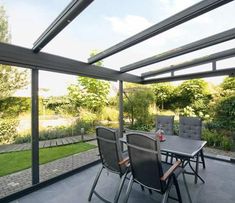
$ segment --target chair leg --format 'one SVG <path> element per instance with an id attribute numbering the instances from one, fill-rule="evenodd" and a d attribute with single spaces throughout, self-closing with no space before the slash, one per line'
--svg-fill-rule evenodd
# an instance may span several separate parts
<path id="1" fill-rule="evenodd" d="M 166 152 L 165 162 L 167 163 L 168 162 L 168 158 L 169 154 L 170 153 Z"/>
<path id="2" fill-rule="evenodd" d="M 161 203 L 167 203 L 168 198 L 170 191 L 171 187 L 168 187 L 168 188 L 165 192 L 162 199 Z"/>
<path id="3" fill-rule="evenodd" d="M 140 187 L 141 185 L 141 190 L 144 191 L 144 188 L 141 184 Z"/>
<path id="4" fill-rule="evenodd" d="M 204 169 L 206 168 L 205 163 L 204 155 L 203 150 L 203 148 L 200 153 L 203 166 L 203 170 Z"/>
<path id="5" fill-rule="evenodd" d="M 190 195 L 188 186 L 186 180 L 184 172 L 181 174 L 183 175 L 183 179 L 186 190 L 189 200 L 189 203 L 192 203 L 192 200 Z"/>
<path id="6" fill-rule="evenodd" d="M 179 203 L 182 203 L 182 200 L 179 187 L 177 179 L 174 175 L 173 177 L 173 180 L 176 190 L 178 198 Z"/>
<path id="7" fill-rule="evenodd" d="M 96 186 L 100 176 L 103 169 L 103 166 L 98 172 L 93 184 L 88 198 L 88 201 L 91 201 L 92 196 L 94 192 Z"/>
<path id="8" fill-rule="evenodd" d="M 114 203 L 117 203 L 119 198 L 124 184 L 127 174 L 127 171 L 122 177 L 120 183 L 116 194 L 114 199 Z"/>
<path id="9" fill-rule="evenodd" d="M 126 203 L 128 202 L 128 200 L 132 187 L 134 181 L 133 180 L 133 176 L 131 176 L 127 189 L 125 197 L 123 202 Z"/>
<path id="10" fill-rule="evenodd" d="M 199 154 L 197 154 L 196 157 L 196 169 L 195 167 L 196 174 L 198 174 L 199 162 Z M 199 176 L 195 175 L 194 183 L 197 184 L 198 177 Z"/>

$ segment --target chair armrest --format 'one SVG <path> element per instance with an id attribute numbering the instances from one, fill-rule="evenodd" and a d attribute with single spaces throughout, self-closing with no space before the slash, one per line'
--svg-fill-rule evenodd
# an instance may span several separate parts
<path id="1" fill-rule="evenodd" d="M 119 165 L 128 164 L 129 162 L 129 157 L 127 157 L 118 163 Z"/>
<path id="2" fill-rule="evenodd" d="M 173 172 L 178 168 L 181 163 L 181 161 L 179 160 L 175 162 L 164 174 L 161 178 L 161 181 L 166 181 L 168 179 L 170 175 L 172 175 Z"/>

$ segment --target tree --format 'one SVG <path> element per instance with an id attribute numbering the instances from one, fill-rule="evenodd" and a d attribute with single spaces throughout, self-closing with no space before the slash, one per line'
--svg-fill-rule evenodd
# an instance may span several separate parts
<path id="1" fill-rule="evenodd" d="M 103 108 L 108 102 L 108 96 L 110 88 L 110 82 L 86 77 L 81 77 L 80 75 L 77 79 L 77 84 L 72 85 L 68 87 L 69 97 L 72 103 L 73 103 L 76 110 L 79 110 L 80 107 L 86 108 L 92 111 L 93 112 L 100 112 Z M 102 66 L 102 62 L 101 61 L 96 63 L 96 65 L 101 66 Z M 94 50 L 91 55 L 91 56 L 95 54 Z"/>
<path id="2" fill-rule="evenodd" d="M 26 71 L 24 71 L 17 69 L 17 68 L 5 65 L 0 65 L 0 100 L 3 100 L 13 95 L 16 91 L 16 90 L 20 89 L 28 84 L 27 79 L 27 75 Z M 8 21 L 6 15 L 6 13 L 3 7 L 4 6 L 0 6 L 0 41 L 3 42 L 9 43 L 10 41 L 10 33 L 8 27 Z"/>
<path id="3" fill-rule="evenodd" d="M 163 110 L 165 106 L 165 104 L 169 102 L 169 99 L 170 101 L 174 92 L 174 87 L 169 83 L 158 83 L 153 85 L 152 85 L 156 100 L 156 104 L 157 106 L 161 106 L 162 111 Z"/>
<path id="4" fill-rule="evenodd" d="M 233 94 L 235 94 L 235 77 L 226 77 L 220 86 L 222 88 L 223 92 L 220 93 L 224 96 L 225 96 Z"/>
<path id="5" fill-rule="evenodd" d="M 213 121 L 219 126 L 217 127 L 224 129 L 232 131 L 230 132 L 235 132 L 235 95 L 232 95 L 227 97 L 221 98 L 221 99 L 216 105 L 214 111 L 214 117 Z"/>
<path id="6" fill-rule="evenodd" d="M 127 115 L 131 122 L 131 128 L 141 129 L 143 130 L 147 130 L 152 127 L 151 124 L 151 120 L 149 112 L 149 108 L 152 103 L 153 105 L 154 99 L 154 95 L 151 89 L 144 87 L 146 88 L 140 88 L 137 84 L 136 88 L 132 87 L 128 90 L 131 90 L 125 93 L 126 97 L 124 99 L 124 111 Z"/>
<path id="7" fill-rule="evenodd" d="M 0 6 L 0 42 L 9 42 L 11 37 L 10 34 L 8 27 L 8 20 L 6 16 L 6 12 L 3 6 Z"/>
<path id="8" fill-rule="evenodd" d="M 208 113 L 208 109 L 207 107 L 209 103 L 212 96 L 209 91 L 207 82 L 201 79 L 192 79 L 194 80 L 189 80 L 184 82 L 177 87 L 175 93 L 176 91 L 177 102 L 176 106 L 181 109 L 183 109 L 184 115 L 187 111 L 188 112 L 193 115 L 193 114 L 202 117 L 206 117 Z"/>

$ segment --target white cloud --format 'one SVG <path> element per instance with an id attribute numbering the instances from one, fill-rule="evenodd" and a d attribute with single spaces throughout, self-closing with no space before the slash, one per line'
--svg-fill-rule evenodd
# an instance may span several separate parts
<path id="1" fill-rule="evenodd" d="M 111 22 L 112 27 L 113 31 L 114 31 L 120 34 L 128 36 L 131 35 L 135 34 L 153 25 L 153 23 L 152 23 L 145 18 L 140 16 L 131 15 L 127 15 L 127 16 L 123 18 L 115 17 L 106 17 L 105 19 Z"/>
<path id="2" fill-rule="evenodd" d="M 160 3 L 166 14 L 171 15 L 181 11 L 189 7 L 190 6 L 191 6 L 200 1 L 201 0 L 183 0 L 185 1 L 181 0 L 160 0 Z M 159 3 L 158 4 L 159 6 Z"/>

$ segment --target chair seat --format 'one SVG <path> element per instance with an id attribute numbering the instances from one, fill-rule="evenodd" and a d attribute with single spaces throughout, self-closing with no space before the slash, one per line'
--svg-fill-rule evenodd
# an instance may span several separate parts
<path id="1" fill-rule="evenodd" d="M 164 173 L 173 165 L 166 163 L 162 162 L 162 166 L 163 172 Z M 182 173 L 184 169 L 181 167 L 177 167 L 177 168 L 174 172 L 175 176 L 177 177 Z"/>

